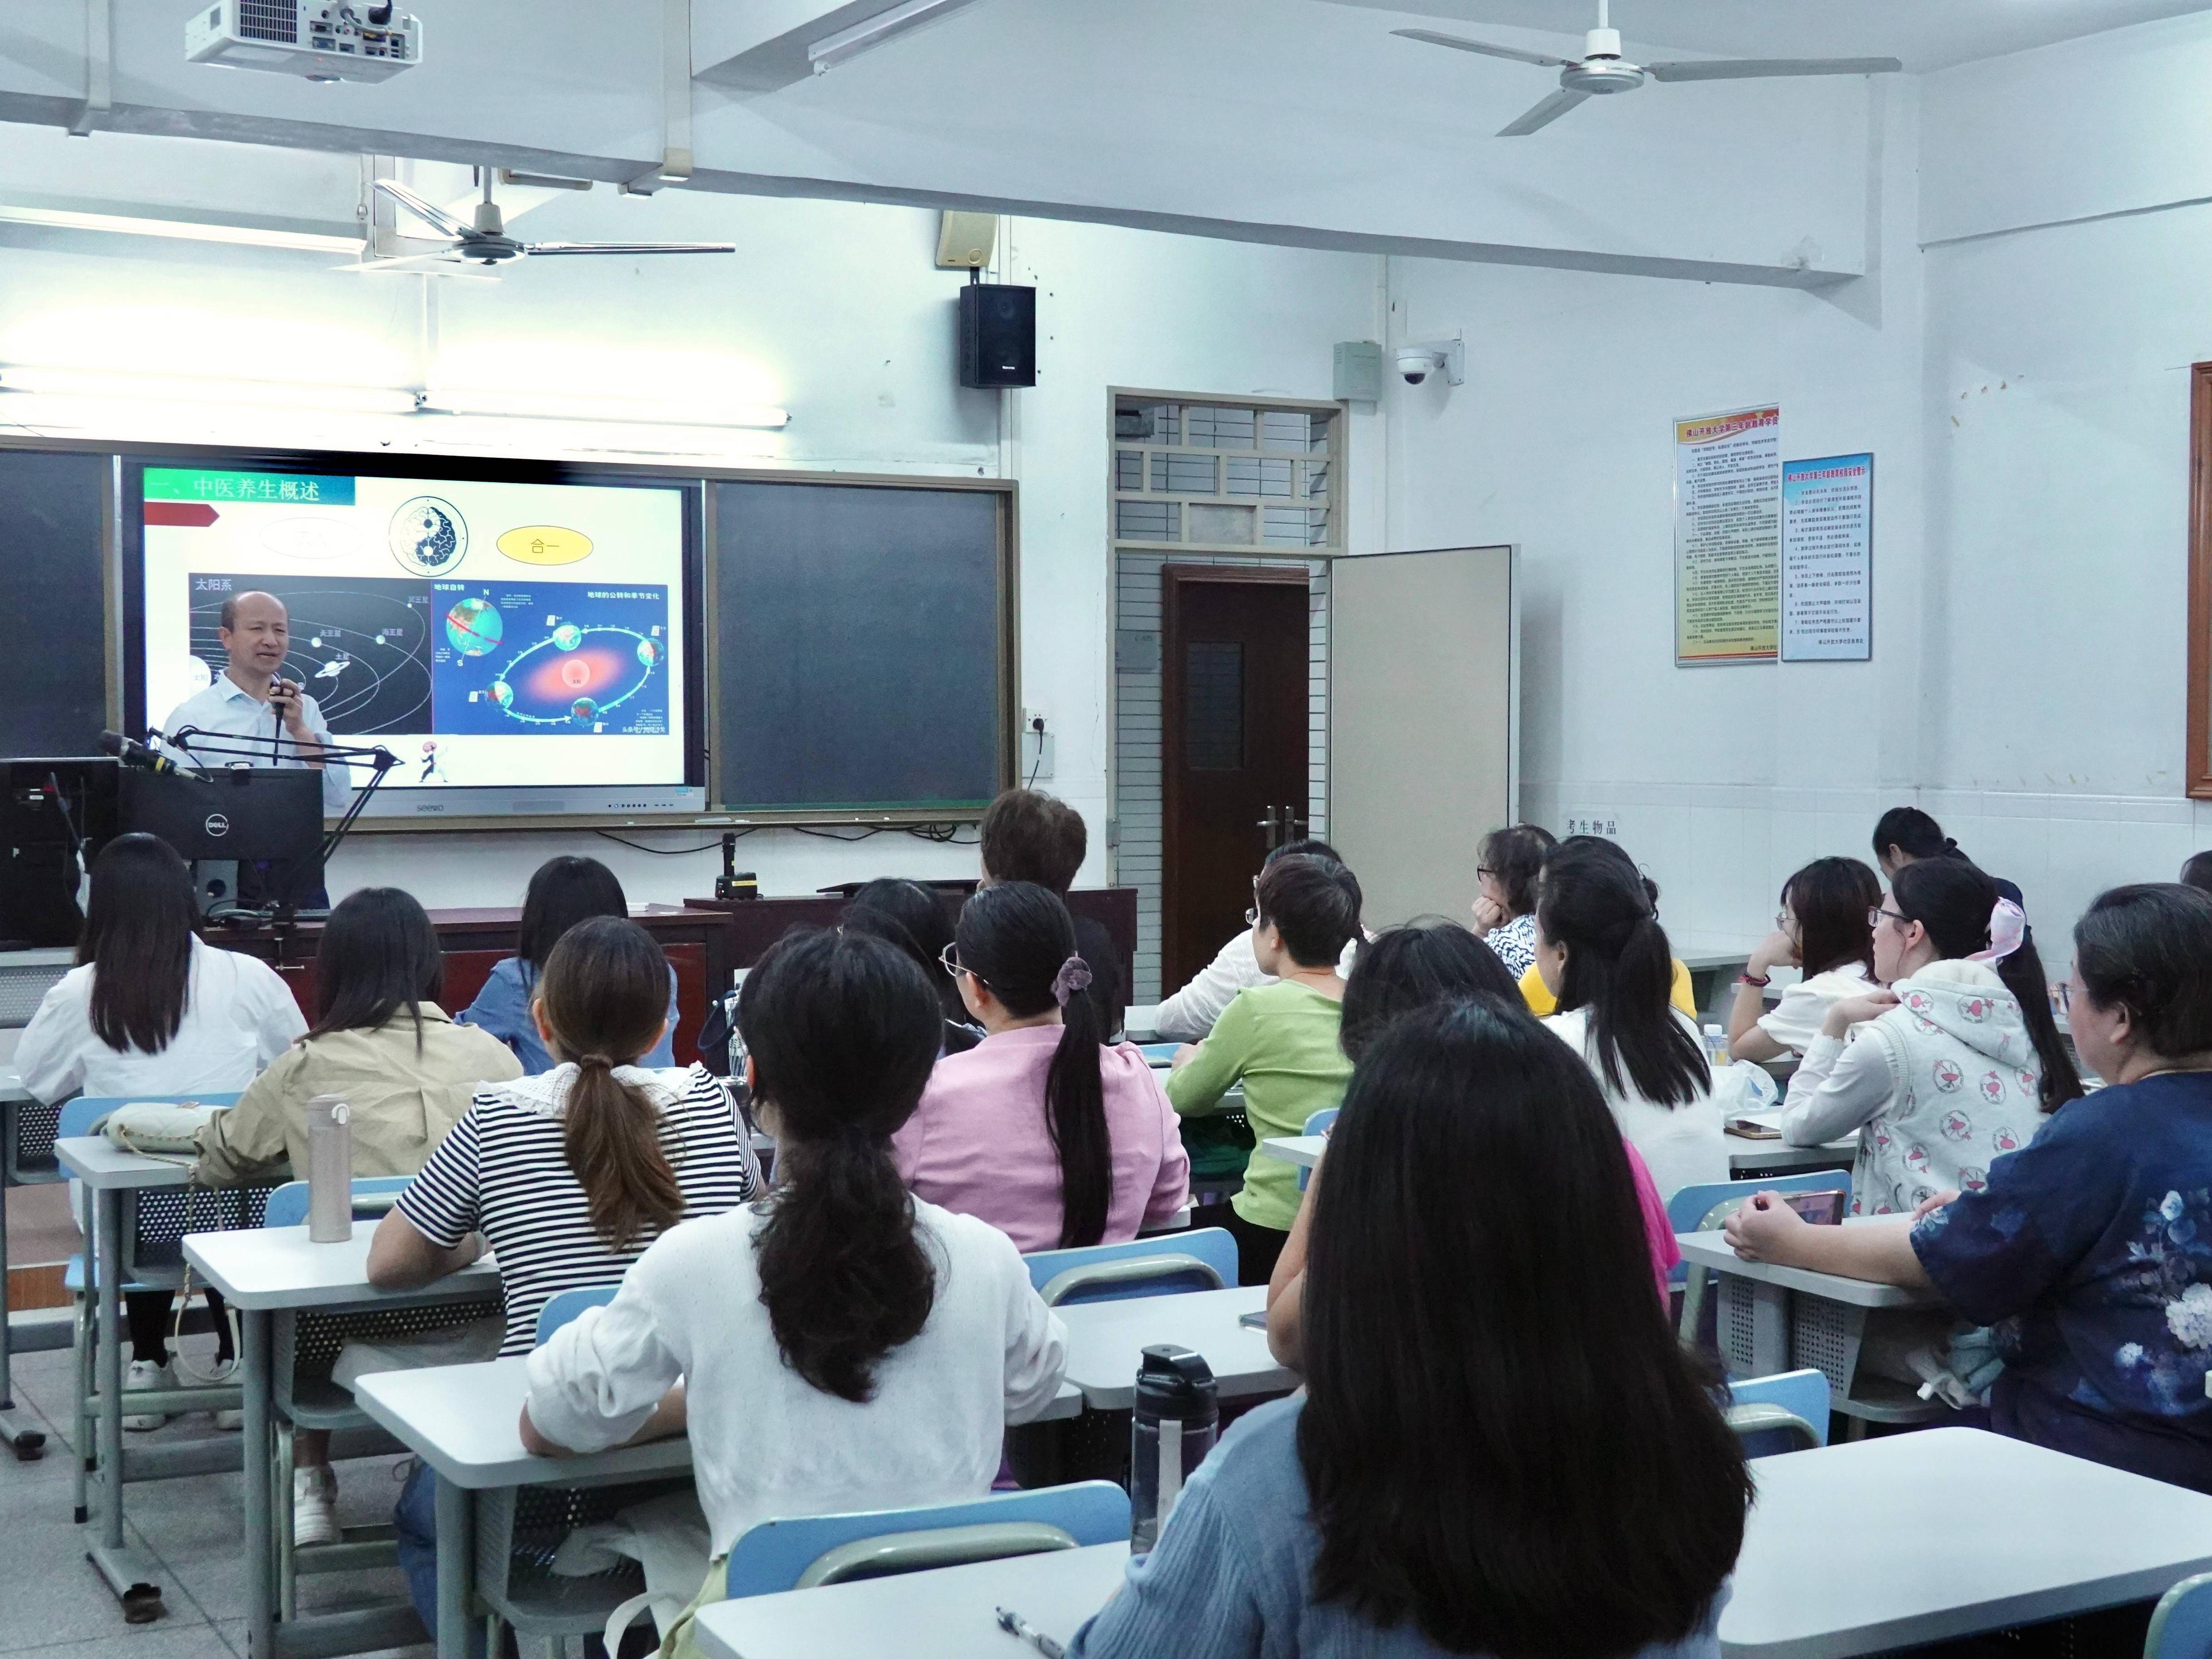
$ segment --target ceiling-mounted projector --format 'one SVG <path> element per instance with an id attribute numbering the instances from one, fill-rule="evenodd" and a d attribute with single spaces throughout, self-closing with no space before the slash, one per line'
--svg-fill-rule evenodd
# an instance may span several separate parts
<path id="1" fill-rule="evenodd" d="M 422 30 L 419 20 L 389 3 L 369 3 L 368 0 L 209 0 L 186 21 L 185 46 L 187 60 L 301 76 L 313 81 L 382 82 L 422 61 Z"/>

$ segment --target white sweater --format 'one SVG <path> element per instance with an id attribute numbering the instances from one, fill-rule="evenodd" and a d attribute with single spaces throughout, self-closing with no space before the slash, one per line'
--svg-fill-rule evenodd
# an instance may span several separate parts
<path id="1" fill-rule="evenodd" d="M 529 1358 L 529 1413 L 541 1432 L 573 1449 L 601 1450 L 635 1433 L 671 1385 L 684 1378 L 697 1490 L 717 1556 L 754 1524 L 768 1519 L 962 1501 L 986 1495 L 1000 1465 L 1005 1425 L 1030 1419 L 1055 1395 L 1065 1365 L 1065 1328 L 1038 1296 L 1011 1240 L 983 1222 L 915 1200 L 916 1219 L 938 1273 L 934 1304 L 922 1333 L 877 1364 L 875 1397 L 863 1406 L 814 1389 L 783 1363 L 760 1296 L 754 1245 L 765 1211 L 754 1205 L 680 1224 L 660 1237 L 632 1267 L 612 1303 L 585 1312 Z"/>
<path id="2" fill-rule="evenodd" d="M 1668 1199 L 1685 1186 L 1729 1182 L 1731 1173 L 1723 1115 L 1711 1099 L 1710 1086 L 1688 1105 L 1673 1107 L 1655 1103 L 1638 1093 L 1623 1069 L 1622 1088 L 1608 1085 L 1589 1036 L 1589 1010 L 1586 1007 L 1547 1018 L 1541 1022 L 1589 1063 L 1623 1136 L 1633 1145 L 1644 1161 L 1662 1198 Z M 1671 1010 L 1672 1017 L 1698 1041 L 1698 1027 L 1678 1010 Z"/>

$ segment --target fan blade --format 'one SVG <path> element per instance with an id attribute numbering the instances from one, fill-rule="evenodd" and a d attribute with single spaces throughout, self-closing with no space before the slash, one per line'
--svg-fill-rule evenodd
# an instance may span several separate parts
<path id="1" fill-rule="evenodd" d="M 1662 82 L 1683 82 L 1743 78 L 1883 74 L 1902 71 L 1901 61 L 1889 58 L 1819 59 L 1761 59 L 1672 62 L 1647 64 L 1641 66 L 1652 79 Z"/>
<path id="2" fill-rule="evenodd" d="M 1392 30 L 1394 35 L 1431 45 L 1550 68 L 1566 68 L 1571 60 L 1420 29 Z"/>
<path id="3" fill-rule="evenodd" d="M 1588 99 L 1592 94 L 1562 88 L 1535 106 L 1514 122 L 1498 131 L 1498 137 L 1527 136 L 1547 125 Z"/>
<path id="4" fill-rule="evenodd" d="M 550 242 L 523 244 L 524 252 L 532 256 L 568 255 L 623 255 L 724 253 L 736 252 L 736 244 L 676 243 L 669 242 L 612 243 L 583 243 Z"/>
<path id="5" fill-rule="evenodd" d="M 375 187 L 421 219 L 450 237 L 459 240 L 473 234 L 473 228 L 406 186 L 393 180 L 379 179 L 374 181 Z"/>

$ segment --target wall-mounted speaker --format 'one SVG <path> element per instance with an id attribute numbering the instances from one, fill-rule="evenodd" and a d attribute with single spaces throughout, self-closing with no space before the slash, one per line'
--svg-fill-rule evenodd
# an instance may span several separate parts
<path id="1" fill-rule="evenodd" d="M 959 290 L 959 380 L 962 386 L 973 388 L 1033 386 L 1036 383 L 1036 290 L 1034 287 L 972 283 Z"/>

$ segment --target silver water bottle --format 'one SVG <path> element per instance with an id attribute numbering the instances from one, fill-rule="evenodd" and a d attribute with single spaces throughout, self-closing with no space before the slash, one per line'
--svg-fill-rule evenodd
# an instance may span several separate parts
<path id="1" fill-rule="evenodd" d="M 351 1164 L 349 1103 L 342 1095 L 325 1094 L 311 1097 L 306 1107 L 309 1194 L 308 1237 L 313 1243 L 346 1242 L 352 1237 Z"/>

